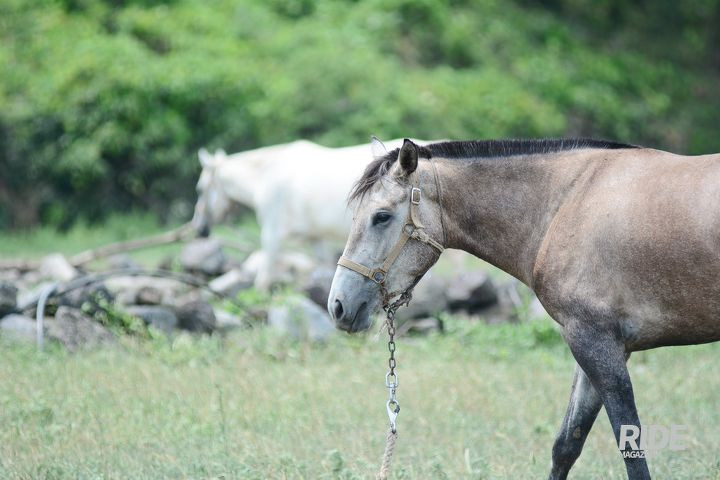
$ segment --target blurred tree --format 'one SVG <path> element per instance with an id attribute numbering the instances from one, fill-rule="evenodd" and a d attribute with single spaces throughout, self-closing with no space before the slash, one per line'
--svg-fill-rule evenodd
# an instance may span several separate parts
<path id="1" fill-rule="evenodd" d="M 24 227 L 41 221 L 65 228 L 78 218 L 96 220 L 113 211 L 141 207 L 168 217 L 194 201 L 194 185 L 199 169 L 196 153 L 201 146 L 235 151 L 304 137 L 334 146 L 367 141 L 368 137 L 475 138 L 578 135 L 612 138 L 687 153 L 720 152 L 719 38 L 720 0 L 625 2 L 618 0 L 518 0 L 512 3 L 495 0 L 242 0 L 2 0 L 0 10 L 0 227 Z"/>

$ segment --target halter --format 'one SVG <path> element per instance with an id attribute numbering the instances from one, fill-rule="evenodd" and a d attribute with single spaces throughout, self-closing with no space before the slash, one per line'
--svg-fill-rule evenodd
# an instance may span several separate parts
<path id="1" fill-rule="evenodd" d="M 353 261 L 342 255 L 336 265 L 347 268 L 372 280 L 380 286 L 383 297 L 383 306 L 386 307 L 390 299 L 402 293 L 404 297 L 408 297 L 412 286 L 403 292 L 394 292 L 388 293 L 385 287 L 385 283 L 389 269 L 400 254 L 405 245 L 411 238 L 429 245 L 434 248 L 441 254 L 445 248 L 441 244 L 429 236 L 425 231 L 425 227 L 419 219 L 419 207 L 422 197 L 422 193 L 418 183 L 418 175 L 413 173 L 413 180 L 410 192 L 410 203 L 409 212 L 399 238 L 380 267 L 372 268 Z M 439 201 L 440 194 L 438 178 L 434 163 L 431 159 Z M 444 235 L 444 224 L 443 226 L 443 237 Z"/>

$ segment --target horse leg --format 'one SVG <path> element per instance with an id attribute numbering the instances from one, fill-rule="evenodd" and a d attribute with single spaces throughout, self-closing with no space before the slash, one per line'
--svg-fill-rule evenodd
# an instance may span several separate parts
<path id="1" fill-rule="evenodd" d="M 577 362 L 589 379 L 602 400 L 611 423 L 618 447 L 620 444 L 621 425 L 631 425 L 641 429 L 640 423 L 635 403 L 632 385 L 626 363 L 626 353 L 619 330 L 613 327 L 613 322 L 602 322 L 602 320 L 584 321 L 573 319 L 564 324 L 563 333 Z M 621 451 L 639 454 L 638 456 L 623 455 L 629 480 L 645 480 L 650 478 L 647 462 L 641 452 L 628 449 Z M 637 445 L 640 446 L 640 438 L 637 438 Z"/>
<path id="2" fill-rule="evenodd" d="M 566 414 L 552 450 L 552 468 L 549 478 L 551 480 L 565 480 L 570 469 L 581 453 L 584 443 L 602 405 L 602 400 L 581 367 L 576 365 L 571 395 Z"/>
<path id="3" fill-rule="evenodd" d="M 255 287 L 264 291 L 269 291 L 273 283 L 277 278 L 277 272 L 278 256 L 282 240 L 281 228 L 277 222 L 267 222 L 262 224 L 261 237 L 261 243 L 262 257 L 255 280 Z"/>

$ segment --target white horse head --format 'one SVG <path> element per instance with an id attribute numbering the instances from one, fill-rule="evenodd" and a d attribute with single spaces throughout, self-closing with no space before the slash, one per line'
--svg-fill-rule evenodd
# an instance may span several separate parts
<path id="1" fill-rule="evenodd" d="M 218 171 L 227 158 L 227 154 L 220 149 L 211 154 L 203 148 L 199 150 L 198 155 L 202 170 L 197 186 L 198 200 L 195 207 L 193 218 L 191 222 L 197 233 L 201 236 L 208 236 L 212 225 L 221 222 L 231 207 L 232 203 L 219 181 Z"/>

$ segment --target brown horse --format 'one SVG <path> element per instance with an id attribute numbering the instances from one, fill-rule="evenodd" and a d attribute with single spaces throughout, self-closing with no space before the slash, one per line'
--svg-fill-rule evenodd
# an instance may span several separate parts
<path id="1" fill-rule="evenodd" d="M 604 405 L 618 443 L 622 425 L 640 427 L 626 361 L 631 352 L 663 346 L 705 343 L 720 340 L 720 154 L 689 157 L 646 148 L 592 140 L 511 140 L 497 141 L 442 142 L 420 147 L 407 140 L 401 148 L 388 152 L 371 162 L 350 196 L 355 205 L 352 229 L 333 281 L 327 307 L 338 328 L 352 332 L 370 328 L 370 315 L 392 296 L 411 289 L 439 257 L 442 247 L 464 250 L 508 272 L 532 288 L 550 315 L 559 325 L 577 363 L 568 409 L 552 451 L 551 479 L 564 479 L 577 458 L 600 409 Z M 643 451 L 630 451 L 631 443 L 621 447 L 629 479 L 650 478 Z"/>

